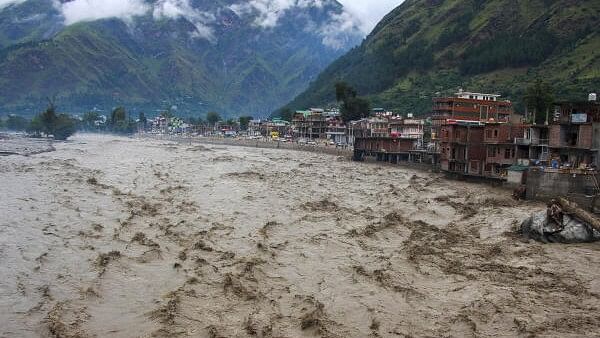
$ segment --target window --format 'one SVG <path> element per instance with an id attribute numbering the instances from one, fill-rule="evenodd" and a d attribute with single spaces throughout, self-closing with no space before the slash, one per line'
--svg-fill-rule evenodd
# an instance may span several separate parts
<path id="1" fill-rule="evenodd" d="M 511 157 L 511 150 L 510 148 L 506 148 L 505 151 L 504 158 L 506 159 L 510 159 Z"/>
<path id="2" fill-rule="evenodd" d="M 494 132 L 494 138 L 497 138 L 498 136 L 498 129 L 495 129 Z"/>
<path id="3" fill-rule="evenodd" d="M 492 136 L 492 131 L 488 129 L 487 131 L 486 129 L 486 136 L 487 138 L 491 138 Z"/>

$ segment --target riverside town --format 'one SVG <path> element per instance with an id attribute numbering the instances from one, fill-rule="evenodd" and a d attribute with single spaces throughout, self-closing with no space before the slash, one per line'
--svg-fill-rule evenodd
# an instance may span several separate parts
<path id="1" fill-rule="evenodd" d="M 488 338 L 600 338 L 600 0 L 52 0 L 0 0 L 0 338 Z"/>
<path id="2" fill-rule="evenodd" d="M 460 89 L 454 96 L 434 98 L 431 113 L 425 116 L 415 117 L 412 113 L 400 114 L 381 108 L 372 109 L 368 116 L 361 119 L 344 122 L 338 109 L 312 108 L 295 112 L 291 121 L 276 118 L 268 120 L 249 120 L 246 129 L 242 130 L 239 123 L 217 123 L 213 126 L 196 126 L 163 117 L 148 121 L 147 128 L 138 131 L 149 134 L 224 139 L 262 147 L 266 142 L 270 146 L 319 151 L 336 150 L 340 153 L 351 153 L 354 161 L 372 160 L 394 164 L 417 164 L 421 167 L 446 173 L 448 177 L 499 184 L 513 189 L 519 198 L 546 199 L 568 191 L 570 197 L 589 208 L 600 208 L 594 195 L 600 190 L 598 183 L 598 170 L 600 158 L 600 104 L 595 93 L 589 94 L 586 100 L 567 102 L 554 102 L 543 112 L 531 111 L 515 112 L 513 104 L 499 95 L 464 91 Z"/>

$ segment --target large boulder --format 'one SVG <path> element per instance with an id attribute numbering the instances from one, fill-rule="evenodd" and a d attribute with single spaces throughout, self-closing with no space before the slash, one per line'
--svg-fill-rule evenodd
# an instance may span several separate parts
<path id="1" fill-rule="evenodd" d="M 565 214 L 564 216 L 564 227 L 561 231 L 558 226 L 553 222 L 548 221 L 546 212 L 540 212 L 527 219 L 521 224 L 521 233 L 528 238 L 547 243 L 584 243 L 600 241 L 600 233 L 589 225 Z"/>

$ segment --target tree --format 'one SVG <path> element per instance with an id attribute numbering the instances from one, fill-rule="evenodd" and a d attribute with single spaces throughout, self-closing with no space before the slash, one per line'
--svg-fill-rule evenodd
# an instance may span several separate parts
<path id="1" fill-rule="evenodd" d="M 357 96 L 357 93 L 355 89 L 350 86 L 345 82 L 339 82 L 335 84 L 336 96 L 337 103 L 338 102 L 344 102 L 349 98 L 353 98 Z"/>
<path id="2" fill-rule="evenodd" d="M 42 133 L 44 130 L 44 126 L 42 121 L 40 117 L 36 115 L 30 122 L 26 130 L 28 134 L 32 135 L 34 137 L 41 137 Z"/>
<path id="3" fill-rule="evenodd" d="M 111 116 L 110 123 L 112 126 L 116 126 L 123 123 L 127 118 L 127 113 L 124 107 L 117 107 L 112 111 Z"/>
<path id="4" fill-rule="evenodd" d="M 45 111 L 34 117 L 27 127 L 27 131 L 35 136 L 39 136 L 43 133 L 47 136 L 51 135 L 57 140 L 65 140 L 76 132 L 77 128 L 77 121 L 67 114 L 56 115 L 56 108 L 53 101 L 49 99 L 49 104 Z"/>
<path id="5" fill-rule="evenodd" d="M 248 128 L 250 121 L 253 120 L 253 117 L 249 116 L 243 116 L 239 118 L 239 122 L 240 128 L 241 130 L 246 131 Z"/>
<path id="6" fill-rule="evenodd" d="M 357 91 L 346 83 L 344 82 L 339 82 L 335 84 L 336 99 L 341 105 L 341 116 L 343 121 L 347 123 L 354 120 L 358 120 L 365 117 L 368 117 L 370 113 L 370 104 L 368 100 L 358 96 Z"/>
<path id="7" fill-rule="evenodd" d="M 57 118 L 55 122 L 55 127 L 53 135 L 55 140 L 63 140 L 63 141 L 67 139 L 77 131 L 77 123 L 73 118 L 66 114 L 60 114 Z"/>
<path id="8" fill-rule="evenodd" d="M 112 111 L 109 123 L 111 131 L 115 133 L 124 134 L 130 134 L 136 132 L 136 123 L 130 118 L 128 118 L 128 114 L 124 107 L 118 107 Z"/>
<path id="9" fill-rule="evenodd" d="M 45 136 L 53 135 L 56 126 L 57 118 L 56 111 L 56 107 L 53 100 L 48 99 L 49 104 L 44 112 L 39 116 L 41 123 L 43 127 L 43 132 L 47 135 Z"/>
<path id="10" fill-rule="evenodd" d="M 523 98 L 528 111 L 533 111 L 533 117 L 531 118 L 531 122 L 541 124 L 549 122 L 549 117 L 550 109 L 554 101 L 553 89 L 549 84 L 537 79 L 536 82 L 528 87 Z"/>
<path id="11" fill-rule="evenodd" d="M 285 108 L 281 110 L 279 115 L 281 119 L 286 121 L 291 122 L 293 118 L 294 112 L 289 108 Z"/>
<path id="12" fill-rule="evenodd" d="M 206 116 L 206 119 L 208 123 L 212 126 L 214 126 L 217 122 L 221 121 L 221 118 L 219 114 L 215 112 L 208 112 Z"/>

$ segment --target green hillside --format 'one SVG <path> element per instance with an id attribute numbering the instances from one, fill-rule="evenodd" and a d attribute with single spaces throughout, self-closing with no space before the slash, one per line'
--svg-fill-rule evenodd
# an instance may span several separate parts
<path id="1" fill-rule="evenodd" d="M 131 112 L 142 111 L 152 114 L 160 110 L 175 106 L 180 115 L 201 115 L 213 109 L 225 116 L 245 115 L 264 116 L 291 99 L 303 90 L 331 62 L 361 40 L 357 32 L 348 34 L 341 50 L 323 44 L 323 38 L 316 27 L 328 23 L 332 16 L 342 11 L 341 5 L 333 0 L 323 1 L 320 6 L 299 7 L 282 15 L 277 26 L 270 28 L 257 27 L 254 23 L 255 15 L 239 16 L 227 7 L 238 0 L 197 0 L 192 3 L 199 10 L 215 13 L 210 25 L 215 39 L 194 38 L 195 26 L 184 18 L 156 19 L 150 14 L 134 18 L 134 22 L 127 23 L 116 19 L 110 19 L 81 23 L 65 27 L 61 25 L 59 14 L 52 6 L 52 0 L 30 0 L 0 11 L 0 113 L 18 113 L 31 116 L 45 106 L 47 97 L 56 97 L 56 101 L 61 110 L 79 113 L 96 108 L 106 112 L 119 105 L 125 105 Z"/>
<path id="2" fill-rule="evenodd" d="M 558 99 L 586 99 L 587 93 L 600 90 L 600 0 L 572 0 L 568 1 L 546 0 L 407 0 L 383 19 L 361 46 L 355 48 L 329 66 L 308 89 L 284 108 L 295 109 L 331 103 L 335 100 L 334 84 L 339 81 L 345 81 L 370 98 L 373 106 L 381 106 L 403 113 L 425 113 L 430 111 L 432 97 L 455 92 L 460 87 L 472 91 L 497 92 L 517 102 L 517 108 L 521 108 L 520 101 L 525 87 L 537 78 L 547 81 L 554 87 Z"/>

